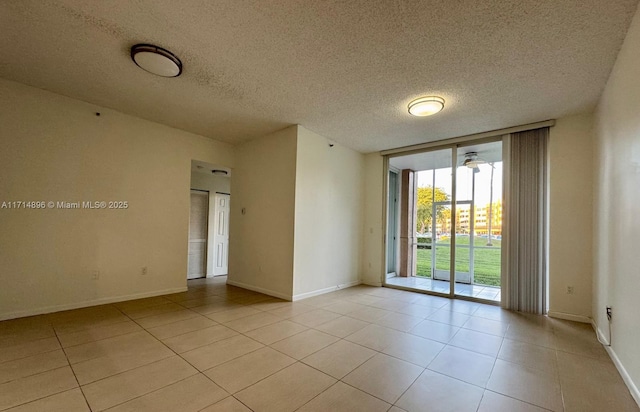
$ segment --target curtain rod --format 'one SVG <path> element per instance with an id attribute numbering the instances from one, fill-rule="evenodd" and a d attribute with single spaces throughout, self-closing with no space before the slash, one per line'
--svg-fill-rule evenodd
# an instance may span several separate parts
<path id="1" fill-rule="evenodd" d="M 380 154 L 384 156 L 389 155 L 410 152 L 451 144 L 455 144 L 485 138 L 514 133 L 546 127 L 551 127 L 555 125 L 555 119 L 551 119 L 549 120 L 533 123 L 490 131 L 473 134 L 452 138 L 402 147 L 380 151 Z"/>

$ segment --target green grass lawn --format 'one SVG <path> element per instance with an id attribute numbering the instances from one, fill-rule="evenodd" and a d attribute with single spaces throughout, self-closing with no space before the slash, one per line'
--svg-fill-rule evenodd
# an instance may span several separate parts
<path id="1" fill-rule="evenodd" d="M 492 240 L 493 247 L 485 249 L 474 248 L 474 283 L 492 286 L 500 286 L 501 244 L 501 240 Z M 418 249 L 417 254 L 417 276 L 431 277 L 431 249 Z M 440 270 L 450 270 L 450 261 L 449 248 L 445 246 L 436 248 L 436 267 Z M 456 262 L 456 269 L 460 272 L 469 272 L 469 248 L 457 247 Z M 476 237 L 474 240 L 474 246 L 485 246 L 487 242 L 487 238 Z M 456 239 L 456 245 L 469 245 L 469 237 L 460 237 Z M 449 240 L 442 239 L 437 243 L 444 243 L 448 244 Z"/>

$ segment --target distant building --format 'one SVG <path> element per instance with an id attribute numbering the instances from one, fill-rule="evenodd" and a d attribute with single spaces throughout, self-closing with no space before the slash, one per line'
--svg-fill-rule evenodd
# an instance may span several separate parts
<path id="1" fill-rule="evenodd" d="M 475 235 L 488 235 L 489 227 L 489 204 L 483 206 L 475 207 L 474 229 Z M 456 233 L 470 234 L 471 230 L 471 212 L 470 208 L 459 207 L 456 211 Z M 496 201 L 491 208 L 492 213 L 491 220 L 491 232 L 492 236 L 502 236 L 502 201 Z M 436 229 L 438 233 L 448 233 L 451 226 L 451 218 L 447 217 L 441 221 L 436 223 Z"/>

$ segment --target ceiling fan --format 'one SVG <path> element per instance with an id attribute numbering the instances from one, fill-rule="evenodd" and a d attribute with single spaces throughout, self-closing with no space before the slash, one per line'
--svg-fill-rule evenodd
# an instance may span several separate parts
<path id="1" fill-rule="evenodd" d="M 476 152 L 469 152 L 464 155 L 465 156 L 465 160 L 463 161 L 462 165 L 474 170 L 474 172 L 479 172 L 479 165 L 487 163 L 486 161 L 478 157 L 478 153 Z"/>

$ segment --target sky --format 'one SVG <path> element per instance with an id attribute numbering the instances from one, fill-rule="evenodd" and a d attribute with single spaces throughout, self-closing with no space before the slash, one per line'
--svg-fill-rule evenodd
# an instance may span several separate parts
<path id="1" fill-rule="evenodd" d="M 480 172 L 475 175 L 476 192 L 476 196 L 475 200 L 476 206 L 483 206 L 489 204 L 490 194 L 491 168 L 489 164 L 479 164 Z M 457 200 L 471 200 L 472 192 L 472 169 L 465 167 L 458 167 L 457 183 Z M 451 194 L 451 168 L 435 169 L 435 186 L 444 189 L 447 193 Z M 493 191 L 493 202 L 502 198 L 502 162 L 494 162 Z M 424 187 L 433 185 L 433 170 L 417 172 L 418 187 Z"/>

